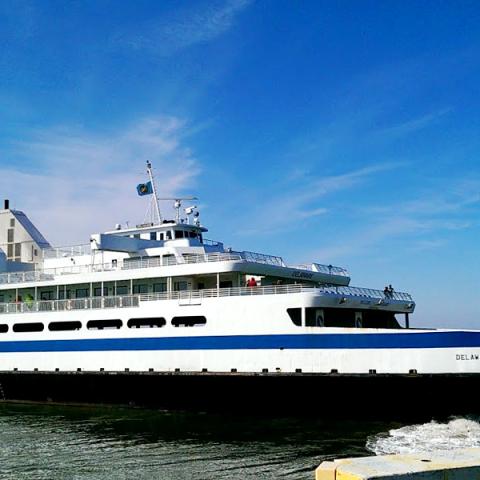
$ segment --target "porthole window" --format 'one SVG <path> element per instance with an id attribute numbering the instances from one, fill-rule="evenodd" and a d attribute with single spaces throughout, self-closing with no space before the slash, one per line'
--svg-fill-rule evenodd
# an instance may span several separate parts
<path id="1" fill-rule="evenodd" d="M 41 332 L 45 329 L 43 323 L 36 322 L 34 323 L 24 323 L 14 324 L 13 329 L 13 331 L 18 333 L 35 332 Z"/>
<path id="2" fill-rule="evenodd" d="M 166 322 L 165 318 L 161 317 L 151 317 L 147 318 L 135 318 L 128 320 L 127 326 L 130 328 L 160 328 L 165 326 Z"/>
<path id="3" fill-rule="evenodd" d="M 178 317 L 174 317 L 172 320 L 172 325 L 175 327 L 181 327 L 179 326 L 188 327 L 205 325 L 207 321 L 205 316 L 179 316 Z"/>
<path id="4" fill-rule="evenodd" d="M 105 320 L 91 320 L 87 322 L 87 329 L 92 330 L 115 329 L 119 329 L 121 328 L 123 323 L 120 319 L 109 319 Z"/>
<path id="5" fill-rule="evenodd" d="M 51 331 L 67 331 L 80 330 L 82 325 L 80 321 L 64 321 L 62 322 L 52 322 L 48 325 L 48 329 Z"/>

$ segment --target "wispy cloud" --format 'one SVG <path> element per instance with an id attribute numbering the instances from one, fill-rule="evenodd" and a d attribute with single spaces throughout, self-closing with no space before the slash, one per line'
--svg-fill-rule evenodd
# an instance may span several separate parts
<path id="1" fill-rule="evenodd" d="M 166 56 L 196 44 L 208 42 L 227 32 L 234 23 L 235 17 L 251 4 L 253 0 L 227 0 L 220 2 L 214 2 L 207 5 L 190 4 L 194 7 L 184 8 L 167 18 L 155 19 L 139 27 L 134 32 L 125 32 L 117 35 L 111 40 L 115 44 L 135 50 L 145 50 L 161 56 Z"/>
<path id="2" fill-rule="evenodd" d="M 380 129 L 372 133 L 372 139 L 381 139 L 389 141 L 403 137 L 422 130 L 436 123 L 446 115 L 451 112 L 451 108 L 446 108 L 433 112 L 431 112 L 395 125 Z"/>
<path id="3" fill-rule="evenodd" d="M 74 128 L 57 128 L 32 132 L 29 137 L 10 146 L 8 157 L 11 161 L 0 166 L 0 190 L 5 198 L 10 198 L 14 207 L 25 211 L 38 226 L 50 242 L 56 244 L 87 242 L 90 233 L 110 229 L 115 223 L 142 222 L 148 200 L 136 196 L 135 187 L 138 182 L 145 180 L 144 168 L 146 160 L 151 160 L 156 168 L 161 195 L 169 196 L 191 186 L 199 172 L 199 165 L 190 149 L 184 145 L 183 134 L 186 130 L 186 124 L 176 117 L 156 117 L 143 119 L 123 129 L 101 135 Z M 28 166 L 33 164 L 37 165 L 33 171 Z M 1 156 L 6 157 L 7 151 Z"/>
<path id="4" fill-rule="evenodd" d="M 241 232 L 246 235 L 269 234 L 281 230 L 293 220 L 303 219 L 326 214 L 329 210 L 325 205 L 319 205 L 319 201 L 326 196 L 355 187 L 364 183 L 371 177 L 382 172 L 387 172 L 402 167 L 405 163 L 393 162 L 386 162 L 382 164 L 371 165 L 342 174 L 326 176 L 319 178 L 311 178 L 305 177 L 298 186 L 298 178 L 294 177 L 295 185 L 284 185 L 281 191 L 270 196 L 268 201 L 263 201 L 261 210 L 256 208 L 255 212 L 247 211 L 249 228 Z"/>
<path id="5" fill-rule="evenodd" d="M 328 260 L 343 259 L 350 256 L 363 254 L 389 242 L 400 239 L 408 239 L 408 249 L 422 251 L 439 248 L 446 244 L 446 240 L 442 236 L 446 234 L 465 230 L 471 228 L 478 223 L 477 218 L 480 205 L 480 180 L 470 179 L 444 180 L 441 185 L 437 183 L 432 191 L 423 194 L 414 199 L 410 199 L 390 205 L 367 207 L 357 207 L 356 212 L 362 220 L 357 231 L 344 234 L 344 240 L 330 245 L 326 245 L 312 253 L 314 257 Z"/>

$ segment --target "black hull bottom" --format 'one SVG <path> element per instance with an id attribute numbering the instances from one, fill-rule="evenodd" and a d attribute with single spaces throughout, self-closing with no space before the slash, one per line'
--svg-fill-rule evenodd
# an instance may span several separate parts
<path id="1" fill-rule="evenodd" d="M 100 404 L 124 405 L 175 410 L 275 414 L 313 414 L 328 417 L 356 418 L 360 417 L 398 419 L 414 416 L 420 418 L 472 414 L 480 414 L 480 375 L 331 375 L 275 374 L 248 375 L 238 374 L 182 374 L 110 372 L 86 373 L 2 372 L 0 376 L 0 401 L 29 401 L 45 403 Z"/>

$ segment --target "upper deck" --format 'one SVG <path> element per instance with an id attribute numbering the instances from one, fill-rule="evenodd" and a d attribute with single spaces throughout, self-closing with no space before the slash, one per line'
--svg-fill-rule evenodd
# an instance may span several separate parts
<path id="1" fill-rule="evenodd" d="M 340 267 L 315 263 L 308 265 L 288 265 L 281 257 L 245 251 L 238 252 L 186 253 L 175 255 L 170 254 L 135 257 L 116 258 L 106 262 L 77 264 L 70 260 L 76 256 L 80 256 L 85 260 L 86 247 L 72 247 L 69 253 L 78 253 L 68 256 L 68 265 L 51 268 L 37 268 L 31 271 L 12 272 L 0 274 L 0 289 L 20 287 L 34 283 L 39 285 L 48 284 L 80 283 L 84 281 L 95 281 L 100 273 L 107 274 L 112 280 L 139 276 L 159 276 L 210 273 L 214 271 L 243 271 L 250 274 L 268 274 L 296 280 L 309 280 L 338 285 L 348 285 L 350 280 L 347 270 Z M 61 252 L 68 251 L 65 247 L 55 251 L 49 250 L 47 256 L 51 258 L 63 258 Z M 217 264 L 212 269 L 210 264 Z M 167 267 L 183 267 L 173 269 Z"/>

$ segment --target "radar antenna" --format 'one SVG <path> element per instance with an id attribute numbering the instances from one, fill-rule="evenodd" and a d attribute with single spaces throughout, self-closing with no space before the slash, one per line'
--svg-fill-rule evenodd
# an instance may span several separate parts
<path id="1" fill-rule="evenodd" d="M 191 197 L 187 197 L 165 198 L 158 198 L 159 201 L 174 201 L 174 207 L 176 211 L 176 215 L 175 220 L 177 224 L 180 223 L 181 217 L 181 212 L 180 214 L 182 203 L 182 201 L 191 201 L 198 200 L 198 198 L 193 196 L 189 196 Z"/>

